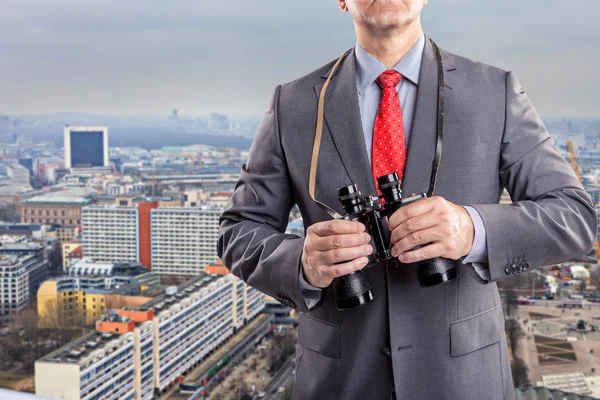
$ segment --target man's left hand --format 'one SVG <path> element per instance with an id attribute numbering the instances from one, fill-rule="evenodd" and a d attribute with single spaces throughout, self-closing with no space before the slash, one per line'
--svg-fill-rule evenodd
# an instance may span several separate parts
<path id="1" fill-rule="evenodd" d="M 469 254 L 474 240 L 474 227 L 472 219 L 466 209 L 447 201 L 441 197 L 433 197 L 415 202 L 396 211 L 389 219 L 389 227 L 391 231 L 392 256 L 397 257 L 404 263 L 411 263 L 441 257 L 456 260 Z M 419 249 L 413 250 L 417 245 L 425 245 Z"/>

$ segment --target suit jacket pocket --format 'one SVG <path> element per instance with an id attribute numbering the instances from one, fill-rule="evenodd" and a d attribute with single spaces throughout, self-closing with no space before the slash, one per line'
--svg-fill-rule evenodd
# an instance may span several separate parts
<path id="1" fill-rule="evenodd" d="M 500 341 L 504 332 L 504 319 L 501 304 L 490 309 L 474 315 L 454 321 L 450 324 L 450 330 L 451 356 L 455 357 L 467 354 Z"/>
<path id="2" fill-rule="evenodd" d="M 298 317 L 299 330 L 298 335 L 298 344 L 304 348 L 311 350 L 328 357 L 336 359 L 341 357 L 341 330 L 339 326 L 329 322 L 320 320 L 303 313 L 300 313 Z"/>

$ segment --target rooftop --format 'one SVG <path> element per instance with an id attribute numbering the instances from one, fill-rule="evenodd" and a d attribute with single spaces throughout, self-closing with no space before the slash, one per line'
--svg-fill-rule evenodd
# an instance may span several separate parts
<path id="1" fill-rule="evenodd" d="M 67 363 L 81 365 L 87 362 L 94 353 L 120 341 L 127 340 L 127 335 L 119 335 L 111 333 L 101 333 L 94 331 L 75 340 L 38 360 L 40 362 Z"/>
<path id="2" fill-rule="evenodd" d="M 0 251 L 16 251 L 39 250 L 45 248 L 45 244 L 40 242 L 35 242 L 30 241 L 26 242 L 17 242 L 19 243 L 11 242 L 0 242 Z"/>
<path id="3" fill-rule="evenodd" d="M 166 293 L 170 290 L 170 286 L 163 290 L 150 301 L 137 308 L 140 310 L 147 310 L 151 308 L 155 309 L 155 315 L 159 315 L 163 312 L 169 310 L 172 306 L 176 305 L 189 296 L 221 278 L 220 276 L 206 275 L 208 274 L 201 273 L 201 274 L 177 286 L 177 291 L 173 294 L 170 295 Z"/>
<path id="4" fill-rule="evenodd" d="M 565 392 L 561 390 L 544 387 L 530 387 L 528 388 L 522 388 L 516 389 L 516 399 L 519 400 L 597 400 L 597 398 L 573 393 Z"/>
<path id="5" fill-rule="evenodd" d="M 21 203 L 28 204 L 61 204 L 84 205 L 88 204 L 93 200 L 91 195 L 86 188 L 73 188 L 61 191 L 51 192 L 25 200 Z"/>

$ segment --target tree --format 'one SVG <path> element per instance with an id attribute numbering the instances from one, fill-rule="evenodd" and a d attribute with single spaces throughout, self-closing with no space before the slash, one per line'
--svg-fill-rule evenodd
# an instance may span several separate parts
<path id="1" fill-rule="evenodd" d="M 511 365 L 511 369 L 514 383 L 515 387 L 520 387 L 530 383 L 528 376 L 528 369 L 524 361 L 519 357 L 514 357 Z"/>
<path id="2" fill-rule="evenodd" d="M 512 316 L 518 306 L 518 296 L 519 298 L 518 292 L 515 291 L 510 289 L 507 289 L 507 290 L 503 292 L 504 298 L 504 302 L 507 316 Z"/>

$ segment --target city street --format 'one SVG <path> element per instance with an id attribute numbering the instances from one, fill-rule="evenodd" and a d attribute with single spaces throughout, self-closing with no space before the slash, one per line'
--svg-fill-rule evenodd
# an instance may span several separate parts
<path id="1" fill-rule="evenodd" d="M 294 359 L 292 357 L 277 374 L 265 389 L 266 395 L 263 399 L 270 400 L 279 400 L 282 394 L 278 392 L 272 393 L 273 389 L 277 390 L 281 387 L 287 388 L 294 380 L 294 373 L 295 371 L 293 367 L 294 363 Z"/>

